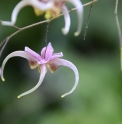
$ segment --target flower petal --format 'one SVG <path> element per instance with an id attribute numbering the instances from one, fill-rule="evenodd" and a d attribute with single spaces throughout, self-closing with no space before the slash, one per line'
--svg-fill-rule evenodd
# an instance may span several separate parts
<path id="1" fill-rule="evenodd" d="M 41 56 L 37 53 L 29 48 L 30 47 L 25 47 L 25 51 L 32 55 L 34 57 L 38 59 L 39 61 L 41 58 Z"/>
<path id="2" fill-rule="evenodd" d="M 50 9 L 54 6 L 54 2 L 55 1 L 51 0 L 47 2 L 46 3 L 42 1 L 42 2 L 39 0 L 30 0 L 33 7 L 36 8 L 37 8 L 44 11 Z"/>
<path id="3" fill-rule="evenodd" d="M 44 47 L 43 49 L 42 47 L 41 53 L 41 57 L 44 58 L 45 58 L 46 47 Z"/>
<path id="4" fill-rule="evenodd" d="M 61 52 L 59 53 L 54 53 L 50 59 L 51 60 L 61 57 L 63 57 L 63 53 Z"/>
<path id="5" fill-rule="evenodd" d="M 11 26 L 15 24 L 17 17 L 18 14 L 21 9 L 25 6 L 29 5 L 30 4 L 30 0 L 21 0 L 15 7 L 12 13 L 11 20 L 11 22 L 7 21 L 3 21 L 1 22 L 3 26 L 4 25 Z"/>
<path id="6" fill-rule="evenodd" d="M 36 86 L 31 89 L 30 90 L 23 93 L 18 96 L 17 98 L 19 98 L 26 95 L 31 93 L 37 89 L 41 84 L 44 78 L 47 71 L 46 66 L 45 65 L 41 65 L 41 71 L 40 78 Z"/>
<path id="7" fill-rule="evenodd" d="M 66 0 L 69 2 L 73 4 L 77 9 L 78 23 L 78 27 L 77 32 L 74 33 L 75 36 L 78 36 L 80 34 L 83 20 L 83 6 L 80 0 Z"/>
<path id="8" fill-rule="evenodd" d="M 41 57 L 45 59 L 45 60 L 49 60 L 50 59 L 52 55 L 54 50 L 50 42 L 49 42 L 47 46 L 48 47 L 44 47 L 41 52 Z"/>
<path id="9" fill-rule="evenodd" d="M 46 3 L 41 2 L 38 0 L 21 0 L 15 7 L 12 13 L 11 19 L 11 23 L 10 21 L 1 21 L 1 24 L 4 25 L 11 26 L 15 24 L 16 22 L 17 16 L 20 10 L 25 6 L 30 5 L 34 7 L 34 10 L 36 8 L 42 10 L 46 10 L 51 8 L 52 6 L 53 8 L 53 3 L 54 5 L 53 1 Z"/>
<path id="10" fill-rule="evenodd" d="M 62 95 L 61 97 L 65 97 L 67 95 L 71 94 L 76 88 L 78 84 L 79 78 L 79 74 L 77 69 L 75 65 L 69 61 L 62 59 L 57 58 L 57 59 L 52 60 L 47 63 L 47 65 L 51 72 L 54 72 L 57 68 L 61 66 L 65 66 L 70 68 L 74 71 L 75 77 L 75 83 L 72 89 L 68 92 Z"/>
<path id="11" fill-rule="evenodd" d="M 8 60 L 9 59 L 13 57 L 18 57 L 16 56 L 25 58 L 30 62 L 30 66 L 32 69 L 38 66 L 37 60 L 38 61 L 37 59 L 27 52 L 23 51 L 16 51 L 11 53 L 4 59 L 4 60 L 2 64 L 1 71 L 1 78 L 4 82 L 5 80 L 3 76 L 3 73 L 4 67 L 6 63 Z"/>
<path id="12" fill-rule="evenodd" d="M 62 6 L 62 11 L 64 15 L 65 23 L 65 27 L 63 28 L 62 29 L 63 34 L 65 35 L 69 32 L 70 26 L 70 22 L 71 24 L 69 13 L 65 5 Z"/>

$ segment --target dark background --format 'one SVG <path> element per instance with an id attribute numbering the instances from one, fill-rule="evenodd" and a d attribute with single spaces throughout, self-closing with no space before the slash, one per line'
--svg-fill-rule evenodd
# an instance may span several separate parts
<path id="1" fill-rule="evenodd" d="M 60 96 L 71 89 L 74 83 L 74 74 L 70 69 L 65 67 L 61 67 L 53 74 L 48 71 L 44 80 L 41 86 L 34 92 L 30 94 L 19 99 L 16 99 L 18 95 L 30 89 L 35 86 L 39 78 L 39 74 L 37 69 L 33 70 L 30 69 L 27 60 L 17 57 L 10 59 L 6 64 L 4 72 L 5 82 L 0 81 L 0 124 L 122 124 L 122 73 L 120 67 L 120 51 L 118 34 L 115 20 L 114 16 L 115 0 L 100 0 L 94 4 L 93 7 L 90 19 L 89 28 L 87 33 L 86 40 L 83 40 L 84 32 L 90 6 L 84 7 L 84 20 L 82 29 L 81 33 L 78 37 L 74 37 L 74 33 L 77 28 L 77 16 L 75 11 L 70 13 L 71 17 L 71 27 L 69 32 L 66 36 L 62 34 L 61 29 L 64 25 L 64 21 L 63 16 L 51 22 L 49 32 L 48 38 L 48 42 L 51 42 L 54 48 L 55 52 L 63 52 L 64 56 L 63 58 L 68 60 L 74 63 L 78 69 L 80 77 L 79 84 L 76 90 L 70 95 L 62 99 Z M 24 50 L 24 47 L 27 46 L 39 53 L 45 45 L 45 41 L 46 23 L 26 30 L 19 33 L 15 36 L 11 38 L 2 55 L 0 61 L 1 65 L 3 60 L 7 55 L 13 51 L 20 50 Z M 16 25 L 21 27 L 37 22 L 44 20 L 43 16 L 37 17 L 35 15 L 32 7 L 28 6 L 23 8 L 20 12 L 18 16 Z M 20 0 L 5 0 L 0 2 L 0 20 L 10 20 L 12 11 L 13 9 Z M 9 27 L 0 25 L 0 42 L 9 35 L 16 31 L 13 27 Z M 122 28 L 122 14 L 121 16 L 122 8 L 122 1 L 119 0 L 118 14 L 121 28 Z M 82 0 L 83 5 L 91 0 Z"/>

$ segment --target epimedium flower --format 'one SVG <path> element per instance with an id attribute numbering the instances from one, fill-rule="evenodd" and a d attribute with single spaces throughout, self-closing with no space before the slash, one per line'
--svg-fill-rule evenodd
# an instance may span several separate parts
<path id="1" fill-rule="evenodd" d="M 64 56 L 62 52 L 58 53 L 53 53 L 54 50 L 51 44 L 52 43 L 48 43 L 47 47 L 44 47 L 41 51 L 41 55 L 40 55 L 29 48 L 27 47 L 26 46 L 24 51 L 16 51 L 9 54 L 4 60 L 2 64 L 1 71 L 1 77 L 2 81 L 5 81 L 3 74 L 3 71 L 6 63 L 10 58 L 15 57 L 22 57 L 28 60 L 29 64 L 31 69 L 35 69 L 37 66 L 40 73 L 40 77 L 38 82 L 37 85 L 28 91 L 25 92 L 19 95 L 18 98 L 19 98 L 26 95 L 31 93 L 37 89 L 41 84 L 43 80 L 48 69 L 52 72 L 52 73 L 56 71 L 57 68 L 61 66 L 65 66 L 70 68 L 74 71 L 75 77 L 75 83 L 72 89 L 68 92 L 62 95 L 61 97 L 65 97 L 65 96 L 70 94 L 76 89 L 79 79 L 79 74 L 77 69 L 74 64 L 67 60 L 59 58 Z"/>
<path id="2" fill-rule="evenodd" d="M 82 4 L 80 0 L 21 0 L 15 7 L 12 13 L 11 19 L 10 23 L 9 21 L 2 21 L 2 24 L 5 25 L 11 26 L 15 24 L 17 19 L 17 16 L 20 10 L 24 7 L 28 5 L 32 6 L 34 9 L 35 13 L 37 16 L 42 14 L 45 13 L 45 17 L 46 19 L 50 19 L 52 17 L 57 17 L 60 13 L 61 11 L 64 14 L 65 26 L 62 30 L 63 34 L 65 34 L 65 35 L 69 32 L 70 26 L 70 22 L 71 24 L 69 13 L 67 8 L 65 4 L 67 2 L 68 2 L 74 5 L 77 9 L 78 22 L 78 26 L 77 30 L 74 35 L 77 36 L 79 35 L 81 30 L 82 24 L 83 12 L 83 8 Z"/>

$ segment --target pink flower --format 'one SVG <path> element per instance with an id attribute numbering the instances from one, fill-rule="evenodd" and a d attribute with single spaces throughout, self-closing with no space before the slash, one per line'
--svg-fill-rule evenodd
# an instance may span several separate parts
<path id="1" fill-rule="evenodd" d="M 37 67 L 39 68 L 40 76 L 39 80 L 36 86 L 31 89 L 30 90 L 19 95 L 18 98 L 19 98 L 32 92 L 36 90 L 41 84 L 44 78 L 48 68 L 52 73 L 55 72 L 56 69 L 61 66 L 65 66 L 70 68 L 74 71 L 75 77 L 75 83 L 72 89 L 68 92 L 62 95 L 61 97 L 65 97 L 65 96 L 70 94 L 74 91 L 77 86 L 79 79 L 79 74 L 77 69 L 74 64 L 69 61 L 62 59 L 59 58 L 63 56 L 62 52 L 58 53 L 53 53 L 53 51 L 54 51 L 52 46 L 50 42 L 48 45 L 48 46 L 43 48 L 41 52 L 41 55 L 38 54 L 29 48 L 27 47 L 25 47 L 25 51 L 16 51 L 9 54 L 4 60 L 2 64 L 1 71 L 1 78 L 4 82 L 5 80 L 3 76 L 3 73 L 4 67 L 6 63 L 8 60 L 9 59 L 13 57 L 22 57 L 28 60 L 29 64 L 31 69 L 35 69 Z"/>
<path id="2" fill-rule="evenodd" d="M 2 21 L 2 24 L 5 25 L 11 26 L 15 24 L 17 19 L 17 16 L 20 10 L 24 7 L 28 5 L 29 5 L 33 7 L 36 14 L 37 15 L 43 14 L 45 11 L 45 18 L 48 19 L 52 17 L 57 17 L 60 13 L 61 11 L 64 14 L 65 26 L 62 30 L 63 34 L 65 34 L 65 35 L 69 32 L 70 26 L 70 16 L 67 8 L 65 4 L 67 2 L 68 2 L 75 6 L 77 8 L 76 12 L 77 10 L 78 22 L 78 27 L 76 33 L 75 31 L 75 36 L 78 36 L 80 33 L 82 25 L 83 13 L 83 8 L 82 4 L 80 0 L 21 0 L 15 7 L 12 13 L 11 19 L 10 23 L 9 21 Z"/>

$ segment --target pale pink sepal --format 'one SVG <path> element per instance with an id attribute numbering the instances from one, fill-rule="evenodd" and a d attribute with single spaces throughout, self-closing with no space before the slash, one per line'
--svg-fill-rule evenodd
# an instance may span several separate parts
<path id="1" fill-rule="evenodd" d="M 30 47 L 25 47 L 25 51 L 31 54 L 31 55 L 39 60 L 42 59 L 40 55 L 34 51 L 29 48 Z"/>
<path id="2" fill-rule="evenodd" d="M 69 2 L 76 7 L 77 14 L 78 18 L 78 26 L 77 31 L 73 34 L 76 36 L 78 36 L 80 34 L 82 26 L 83 20 L 83 6 L 81 2 L 81 0 L 67 0 L 67 2 Z"/>
<path id="3" fill-rule="evenodd" d="M 53 72 L 59 67 L 62 66 L 70 67 L 68 68 L 72 69 L 75 75 L 75 83 L 72 89 L 68 92 L 62 95 L 61 97 L 65 97 L 67 95 L 71 94 L 76 88 L 78 84 L 79 78 L 79 74 L 77 69 L 75 65 L 69 61 L 62 59 L 56 58 L 58 59 L 55 59 L 51 61 L 49 61 L 47 65 L 48 65 L 48 67 L 52 73 Z"/>
<path id="4" fill-rule="evenodd" d="M 1 21 L 1 23 L 2 25 L 11 26 L 15 24 L 17 19 L 17 16 L 19 12 L 23 7 L 28 6 L 28 5 L 34 7 L 32 8 L 37 8 L 44 11 L 53 7 L 53 3 L 54 5 L 53 1 L 51 1 L 47 3 L 42 2 L 38 0 L 21 0 L 15 7 L 12 12 L 11 19 L 11 21 Z"/>
<path id="5" fill-rule="evenodd" d="M 67 7 L 64 5 L 63 4 L 62 11 L 64 15 L 65 25 L 65 26 L 63 29 L 62 27 L 62 31 L 65 36 L 69 31 L 71 22 L 69 13 Z"/>
<path id="6" fill-rule="evenodd" d="M 45 58 L 45 60 L 49 60 L 50 59 L 52 55 L 54 50 L 50 42 L 49 42 L 47 46 L 48 47 L 44 47 L 41 52 L 42 59 L 43 58 Z"/>
<path id="7" fill-rule="evenodd" d="M 3 75 L 4 67 L 5 65 L 8 60 L 13 57 L 22 57 L 26 59 L 31 63 L 28 64 L 32 64 L 30 66 L 32 69 L 38 66 L 37 60 L 38 61 L 37 59 L 27 52 L 23 51 L 16 51 L 11 53 L 4 59 L 4 60 L 2 64 L 2 65 L 1 69 L 2 67 L 1 74 L 1 78 L 4 82 L 5 80 Z"/>
<path id="8" fill-rule="evenodd" d="M 42 83 L 42 82 L 44 79 L 46 72 L 47 72 L 46 65 L 41 65 L 40 68 L 41 72 L 39 80 L 36 86 L 31 89 L 30 90 L 23 93 L 18 96 L 17 98 L 19 98 L 26 95 L 31 93 L 37 89 Z"/>

